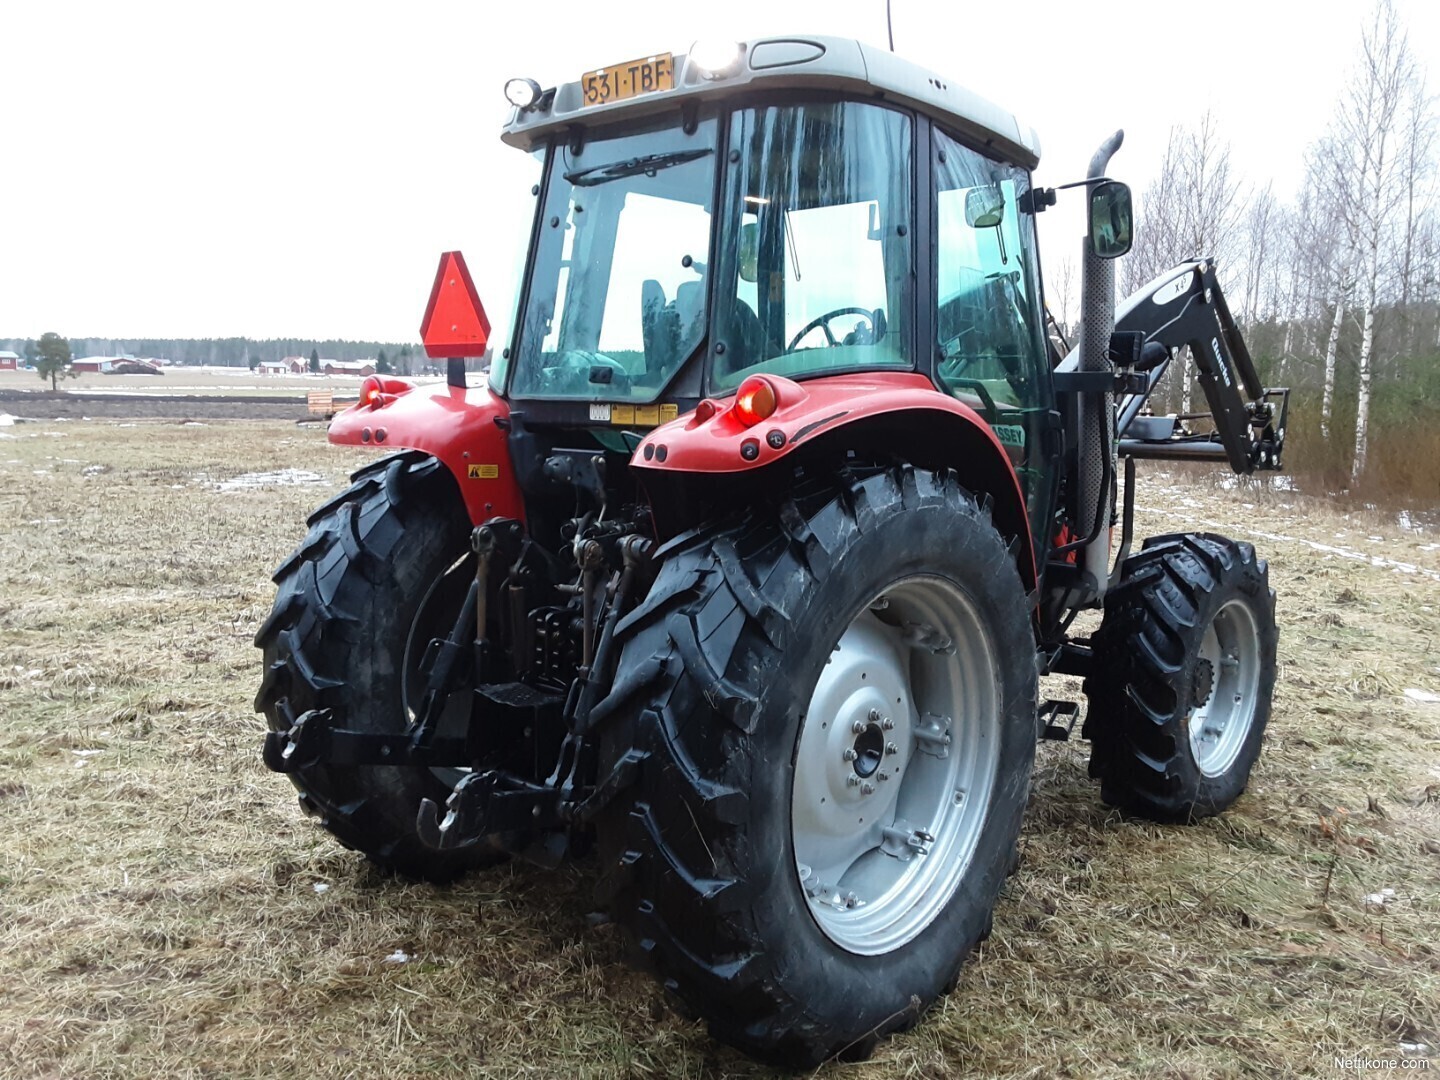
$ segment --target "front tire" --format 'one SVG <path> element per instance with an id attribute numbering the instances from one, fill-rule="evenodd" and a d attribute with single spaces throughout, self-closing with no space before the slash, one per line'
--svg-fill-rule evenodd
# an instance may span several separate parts
<path id="1" fill-rule="evenodd" d="M 614 691 L 598 710 L 601 788 L 616 793 L 596 819 L 603 897 L 641 955 L 688 1009 L 707 1018 L 713 1035 L 761 1059 L 796 1068 L 867 1053 L 881 1035 L 906 1026 L 954 981 L 964 957 L 988 933 L 998 892 L 1013 862 L 1035 748 L 1036 664 L 1025 595 L 1013 558 L 982 507 L 949 476 L 904 468 L 869 475 L 671 542 L 648 598 L 622 623 L 625 646 Z"/>
<path id="2" fill-rule="evenodd" d="M 454 478 L 439 460 L 413 450 L 386 458 L 354 473 L 352 486 L 310 516 L 308 537 L 273 575 L 278 588 L 274 609 L 254 639 L 264 653 L 264 679 L 255 703 L 274 731 L 287 731 L 306 711 L 327 710 L 331 726 L 374 733 L 401 733 L 410 726 L 424 688 L 418 665 L 432 636 L 446 636 L 457 616 L 474 563 L 465 559 L 470 526 Z M 460 775 L 455 770 L 372 766 L 330 767 L 321 762 L 290 773 L 303 809 L 347 847 L 361 852 L 380 866 L 417 879 L 443 882 L 502 856 L 493 844 L 442 853 L 425 847 L 416 831 L 416 815 L 424 797 L 443 807 Z M 469 714 L 459 694 L 441 722 L 449 734 L 461 734 Z"/>
<path id="3" fill-rule="evenodd" d="M 1275 597 L 1268 584 L 1268 567 L 1249 544 L 1212 534 L 1178 534 L 1153 537 L 1123 565 L 1120 582 L 1106 594 L 1104 621 L 1094 640 L 1094 669 L 1084 685 L 1091 705 L 1085 733 L 1092 739 L 1091 774 L 1100 778 L 1105 802 L 1158 822 L 1185 822 L 1221 813 L 1242 794 L 1261 749 L 1276 677 Z"/>

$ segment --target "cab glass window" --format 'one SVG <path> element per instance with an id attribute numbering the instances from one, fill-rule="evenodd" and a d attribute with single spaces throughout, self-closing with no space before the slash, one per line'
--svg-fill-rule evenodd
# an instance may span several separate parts
<path id="1" fill-rule="evenodd" d="M 796 378 L 847 370 L 910 367 L 909 314 L 913 294 L 912 119 L 904 113 L 864 103 L 838 102 L 764 107 L 736 112 L 732 118 L 725 241 L 715 319 L 711 391 L 724 394 L 751 373 L 770 372 Z"/>
<path id="2" fill-rule="evenodd" d="M 1031 506 L 1042 495 L 1039 444 L 1047 410 L 1048 373 L 1043 345 L 1040 295 L 1033 216 L 1021 211 L 1022 197 L 1028 189 L 1028 175 L 1023 169 L 990 160 L 938 131 L 934 135 L 938 378 L 948 391 L 977 410 L 992 427 L 1019 474 Z"/>

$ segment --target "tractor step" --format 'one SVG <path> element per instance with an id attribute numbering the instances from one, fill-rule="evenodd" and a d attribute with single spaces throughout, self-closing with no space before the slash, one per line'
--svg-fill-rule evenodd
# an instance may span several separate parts
<path id="1" fill-rule="evenodd" d="M 1040 704 L 1039 715 L 1042 725 L 1042 739 L 1057 741 L 1068 741 L 1072 735 L 1080 715 L 1080 707 L 1077 702 L 1057 699 L 1047 699 Z"/>

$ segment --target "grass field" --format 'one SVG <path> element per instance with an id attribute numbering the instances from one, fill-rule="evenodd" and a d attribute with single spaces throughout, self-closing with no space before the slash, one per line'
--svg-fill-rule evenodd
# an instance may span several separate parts
<path id="1" fill-rule="evenodd" d="M 259 375 L 244 368 L 173 367 L 164 369 L 163 375 L 125 375 L 88 372 L 58 381 L 61 391 L 93 392 L 100 391 L 131 394 L 173 394 L 177 393 L 250 395 L 294 393 L 302 397 L 306 390 L 331 388 L 352 394 L 362 380 L 355 376 L 288 375 L 284 376 Z M 34 371 L 0 371 L 0 390 L 49 390 L 49 380 L 41 380 Z"/>
<path id="2" fill-rule="evenodd" d="M 766 1075 L 663 1006 L 659 988 L 626 966 L 617 929 L 592 914 L 590 865 L 548 873 L 515 864 L 440 890 L 382 878 L 302 816 L 289 783 L 260 765 L 261 720 L 250 710 L 260 671 L 251 638 L 273 599 L 268 574 L 302 536 L 304 518 L 367 457 L 290 423 L 130 424 L 72 422 L 0 427 L 0 1075 L 20 1077 L 482 1076 L 706 1077 Z M 1250 791 L 1227 816 L 1182 829 L 1127 821 L 1100 804 L 1081 742 L 1042 745 L 1018 870 L 1005 888 L 992 937 L 966 969 L 958 990 L 868 1063 L 822 1068 L 833 1077 L 1207 1077 L 1336 1075 L 1335 1057 L 1440 1056 L 1440 717 L 1440 601 L 1440 538 L 1276 490 L 1227 490 L 1152 474 L 1140 488 L 1140 534 L 1205 527 L 1253 540 L 1270 561 L 1282 628 L 1275 718 Z M 221 485 L 260 472 L 273 480 Z"/>

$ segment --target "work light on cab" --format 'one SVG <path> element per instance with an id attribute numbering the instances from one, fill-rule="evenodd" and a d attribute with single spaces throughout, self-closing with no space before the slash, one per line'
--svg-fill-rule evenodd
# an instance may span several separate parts
<path id="1" fill-rule="evenodd" d="M 770 381 L 760 376 L 750 376 L 739 386 L 733 408 L 734 415 L 744 426 L 750 427 L 769 417 L 775 412 L 777 405 L 776 391 Z"/>
<path id="2" fill-rule="evenodd" d="M 518 109 L 525 110 L 531 108 L 539 99 L 542 90 L 536 81 L 526 78 L 512 78 L 505 83 L 504 92 L 507 100 Z"/>
<path id="3" fill-rule="evenodd" d="M 707 79 L 714 80 L 734 74 L 738 68 L 744 52 L 743 46 L 736 41 L 713 40 L 702 40 L 693 44 L 689 54 L 689 61 L 695 65 Z"/>

